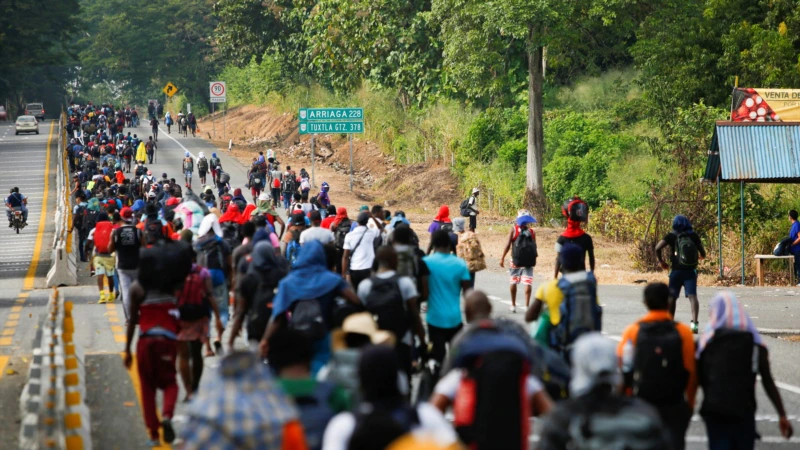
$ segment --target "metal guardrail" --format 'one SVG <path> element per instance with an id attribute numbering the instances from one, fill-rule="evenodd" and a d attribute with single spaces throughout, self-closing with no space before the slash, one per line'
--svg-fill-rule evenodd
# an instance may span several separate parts
<path id="1" fill-rule="evenodd" d="M 74 233 L 70 231 L 72 220 L 72 202 L 70 196 L 70 182 L 67 146 L 66 115 L 62 113 L 59 120 L 57 155 L 57 170 L 56 181 L 57 187 L 55 221 L 55 230 L 52 249 L 52 264 L 47 276 L 46 286 L 50 287 L 66 285 L 77 285 L 77 262 L 78 258 L 75 251 L 75 238 Z"/>
<path id="2" fill-rule="evenodd" d="M 47 313 L 37 333 L 27 381 L 20 397 L 20 406 L 22 421 L 19 436 L 19 450 L 55 449 L 78 450 L 92 450 L 89 410 L 85 402 L 86 394 L 84 356 L 73 340 L 74 326 L 71 302 L 64 301 L 63 295 L 54 289 L 47 306 Z"/>

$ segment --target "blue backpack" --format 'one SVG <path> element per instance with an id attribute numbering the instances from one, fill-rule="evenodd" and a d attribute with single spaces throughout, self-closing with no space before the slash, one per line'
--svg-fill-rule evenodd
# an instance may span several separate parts
<path id="1" fill-rule="evenodd" d="M 558 287 L 564 294 L 564 299 L 560 307 L 561 320 L 551 331 L 551 347 L 562 354 L 569 361 L 569 357 L 574 342 L 582 335 L 589 332 L 601 332 L 602 309 L 597 302 L 597 285 L 593 273 L 588 273 L 586 279 L 575 282 L 570 282 L 565 277 L 559 278 Z"/>
<path id="2" fill-rule="evenodd" d="M 294 397 L 294 401 L 300 412 L 300 418 L 305 434 L 307 444 L 309 449 L 314 450 L 318 450 L 322 448 L 323 435 L 328 423 L 336 413 L 330 406 L 329 400 L 336 387 L 333 383 L 325 382 L 318 382 L 315 387 L 312 395 Z"/>
<path id="3" fill-rule="evenodd" d="M 290 267 L 292 267 L 297 259 L 301 248 L 299 241 L 299 233 L 295 232 L 295 238 L 293 239 L 287 244 L 285 252 L 285 257 L 288 262 Z"/>

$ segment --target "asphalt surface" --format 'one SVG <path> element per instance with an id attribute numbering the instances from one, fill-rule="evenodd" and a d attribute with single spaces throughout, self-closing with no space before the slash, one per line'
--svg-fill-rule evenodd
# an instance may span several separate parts
<path id="1" fill-rule="evenodd" d="M 84 265 L 79 272 L 82 286 L 61 288 L 65 297 L 75 303 L 76 339 L 86 354 L 87 382 L 87 402 L 91 410 L 94 447 L 101 449 L 143 449 L 147 436 L 142 420 L 133 377 L 123 367 L 120 355 L 124 347 L 124 317 L 121 304 L 97 305 L 97 290 Z M 0 323 L 16 322 L 9 346 L 0 345 L 0 434 L 10 437 L 9 446 L 14 448 L 19 427 L 18 406 L 19 393 L 25 380 L 34 334 L 43 313 L 49 291 L 40 288 L 50 261 L 42 262 L 36 272 L 33 289 L 22 290 L 37 238 L 35 224 L 22 231 L 34 236 L 20 254 L 0 252 L 0 263 L 13 263 L 14 270 L 0 273 L 0 301 Z M 13 171 L 39 170 L 10 176 L 6 164 L 0 172 L 0 188 L 7 190 L 6 184 L 17 183 L 30 198 L 31 208 L 30 222 L 35 223 L 42 208 L 37 197 L 42 195 L 47 138 L 44 132 L 38 136 L 14 136 L 0 124 L 0 157 L 7 164 L 21 160 Z M 738 288 L 733 291 L 740 297 L 759 328 L 767 332 L 800 333 L 800 288 Z M 196 156 L 201 150 L 209 159 L 214 151 L 221 157 L 223 166 L 231 175 L 233 187 L 243 187 L 247 168 L 200 138 L 182 137 L 174 130 L 169 136 L 163 126 L 159 136 L 156 164 L 149 166 L 158 179 L 163 171 L 182 182 L 181 161 L 186 150 Z M 764 338 L 771 352 L 772 368 L 792 423 L 800 432 L 800 344 L 768 336 Z M 625 326 L 645 313 L 641 300 L 642 286 L 604 286 L 600 287 L 600 298 L 604 308 L 604 332 L 612 339 L 618 338 Z M 498 266 L 477 275 L 477 287 L 490 294 L 496 315 L 522 320 L 524 313 L 524 289 L 519 289 L 517 314 L 509 313 L 510 300 L 507 275 Z M 757 426 L 764 439 L 756 448 L 770 449 L 797 448 L 800 440 L 786 441 L 779 437 L 775 411 L 759 386 Z M 706 449 L 704 426 L 696 415 L 687 437 L 690 449 Z M 705 321 L 713 289 L 701 288 L 701 328 Z M 53 242 L 48 222 L 41 237 L 42 244 L 40 257 L 49 258 L 48 252 Z M 173 422 L 179 432 L 185 422 L 186 404 L 179 402 Z M 23 242 L 0 229 L 0 245 L 19 245 Z M 678 305 L 678 320 L 689 321 L 688 303 L 684 301 Z M 206 374 L 219 366 L 217 357 L 205 358 Z M 550 274 L 536 273 L 534 287 L 549 278 Z M 132 132 L 147 138 L 149 127 L 142 126 Z M 55 195 L 54 178 L 51 174 L 50 197 Z M 195 173 L 193 187 L 199 192 L 199 181 Z M 649 280 L 665 279 L 665 275 L 655 274 Z M 52 218 L 53 208 L 49 205 L 47 215 Z M 182 389 L 179 400 L 185 395 Z"/>

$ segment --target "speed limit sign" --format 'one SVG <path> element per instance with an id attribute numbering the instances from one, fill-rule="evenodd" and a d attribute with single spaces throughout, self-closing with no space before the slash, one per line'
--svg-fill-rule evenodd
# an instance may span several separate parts
<path id="1" fill-rule="evenodd" d="M 222 103 L 226 102 L 226 83 L 222 81 L 216 81 L 214 82 L 210 82 L 210 88 L 209 92 L 210 96 L 210 103 Z"/>

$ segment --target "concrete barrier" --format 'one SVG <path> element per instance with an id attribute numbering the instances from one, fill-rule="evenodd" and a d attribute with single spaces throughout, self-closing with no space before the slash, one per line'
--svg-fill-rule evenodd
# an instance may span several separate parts
<path id="1" fill-rule="evenodd" d="M 20 406 L 22 419 L 19 437 L 19 448 L 26 450 L 50 449 L 91 450 L 90 415 L 85 400 L 86 390 L 83 354 L 73 340 L 74 326 L 71 302 L 66 302 L 55 288 L 48 303 L 47 313 L 37 334 L 27 382 L 20 397 Z"/>
<path id="2" fill-rule="evenodd" d="M 65 117 L 62 113 L 59 123 L 56 185 L 57 183 L 57 188 L 54 238 L 52 250 L 51 267 L 46 278 L 46 286 L 51 287 L 67 285 L 77 285 L 77 262 L 75 236 L 69 230 L 71 226 L 72 205 L 69 193 L 69 166 L 67 160 L 66 144 L 67 138 L 65 128 Z"/>

